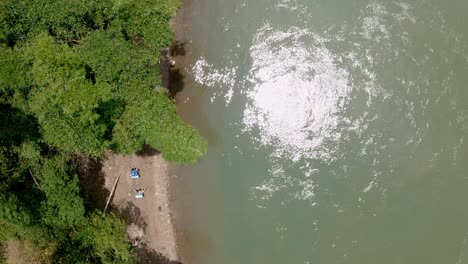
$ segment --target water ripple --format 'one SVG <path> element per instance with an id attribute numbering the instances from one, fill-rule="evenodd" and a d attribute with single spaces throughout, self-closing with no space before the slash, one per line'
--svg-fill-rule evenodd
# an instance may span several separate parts
<path id="1" fill-rule="evenodd" d="M 332 146 L 326 146 L 327 141 L 338 141 L 341 135 L 337 128 L 341 120 L 339 114 L 343 109 L 348 95 L 351 89 L 348 84 L 349 73 L 335 64 L 337 58 L 324 46 L 322 38 L 305 30 L 294 28 L 286 31 L 276 30 L 267 24 L 258 30 L 250 50 L 252 62 L 250 81 L 255 84 L 252 90 L 248 94 L 249 101 L 244 112 L 243 122 L 247 131 L 256 128 L 260 130 L 260 142 L 264 145 L 276 145 L 276 157 L 285 156 L 294 161 L 304 158 L 327 160 L 332 158 L 331 154 L 334 150 Z"/>

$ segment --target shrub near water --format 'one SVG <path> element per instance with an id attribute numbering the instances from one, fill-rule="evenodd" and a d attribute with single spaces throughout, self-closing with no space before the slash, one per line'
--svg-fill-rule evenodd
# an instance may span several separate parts
<path id="1" fill-rule="evenodd" d="M 0 53 L 2 61 L 0 88 L 5 101 L 37 118 L 42 136 L 49 145 L 70 153 L 84 153 L 97 157 L 110 147 L 125 153 L 133 153 L 146 143 L 159 150 L 167 160 L 181 163 L 194 162 L 206 152 L 206 142 L 177 116 L 173 103 L 164 93 L 152 91 L 162 83 L 156 66 L 161 59 L 160 50 L 169 45 L 174 37 L 168 22 L 178 7 L 177 2 L 164 0 L 156 1 L 27 1 L 0 0 Z"/>
<path id="2" fill-rule="evenodd" d="M 0 0 L 0 242 L 17 241 L 32 243 L 42 251 L 41 258 L 52 263 L 135 263 L 135 258 L 126 239 L 124 223 L 112 214 L 102 218 L 96 209 L 86 205 L 80 193 L 79 184 L 70 161 L 71 155 L 76 154 L 98 157 L 109 148 L 124 153 L 132 153 L 139 150 L 144 143 L 158 149 L 167 160 L 182 163 L 193 163 L 206 153 L 206 142 L 200 135 L 177 116 L 174 104 L 163 89 L 156 89 L 161 83 L 157 65 L 161 58 L 160 51 L 172 42 L 174 36 L 168 24 L 178 7 L 178 2 L 171 0 L 148 0 L 54 1 L 48 0 L 34 1 Z"/>

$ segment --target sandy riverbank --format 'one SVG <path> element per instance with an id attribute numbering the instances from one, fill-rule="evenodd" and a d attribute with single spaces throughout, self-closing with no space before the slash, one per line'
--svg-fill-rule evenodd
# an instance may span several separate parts
<path id="1" fill-rule="evenodd" d="M 128 225 L 127 232 L 130 240 L 141 239 L 141 241 L 137 247 L 138 254 L 142 263 L 178 263 L 179 258 L 174 227 L 170 206 L 170 195 L 169 191 L 170 177 L 168 173 L 168 163 L 157 153 L 153 151 L 146 151 L 142 154 L 124 155 L 108 153 L 105 160 L 102 165 L 102 171 L 105 177 L 105 185 L 106 189 L 111 190 L 118 175 L 121 174 L 112 202 L 112 207 L 124 218 Z M 129 175 L 131 167 L 139 168 L 142 176 L 138 179 L 131 179 Z M 146 188 L 144 199 L 136 199 L 134 193 L 136 188 Z"/>
<path id="2" fill-rule="evenodd" d="M 171 58 L 175 63 L 174 67 L 169 68 L 170 70 L 168 85 L 169 89 L 173 95 L 182 90 L 184 85 L 183 81 L 184 77 L 180 68 L 181 62 L 184 58 L 185 54 L 185 44 L 189 41 L 186 37 L 186 33 L 188 29 L 187 18 L 191 7 L 192 1 L 190 0 L 179 0 L 181 3 L 181 7 L 176 15 L 171 22 L 171 26 L 174 31 L 176 40 L 174 44 L 171 48 L 170 54 Z M 175 236 L 177 247 L 178 256 L 180 261 L 185 264 L 189 264 L 190 262 L 187 258 L 185 252 L 187 245 L 186 237 L 184 234 L 184 228 L 180 226 L 180 222 L 177 221 L 177 218 L 184 217 L 184 213 L 178 207 L 177 201 L 171 204 L 174 211 L 175 225 L 176 236 Z M 179 183 L 177 178 L 171 178 L 171 184 L 170 193 L 177 194 L 175 187 Z"/>
<path id="3" fill-rule="evenodd" d="M 105 187 L 110 192 L 119 173 L 122 173 L 112 201 L 112 207 L 128 222 L 127 231 L 130 241 L 137 238 L 142 240 L 136 249 L 142 263 L 160 263 L 165 264 L 188 263 L 183 257 L 183 236 L 182 232 L 177 232 L 172 213 L 171 206 L 175 206 L 171 201 L 171 178 L 169 174 L 169 163 L 162 158 L 156 151 L 145 150 L 140 153 L 125 156 L 108 152 L 102 166 L 102 172 L 105 178 Z M 184 55 L 176 44 L 171 51 L 162 51 L 167 60 L 160 65 L 163 86 L 168 87 L 173 95 L 181 89 L 179 79 L 179 71 L 176 64 L 181 59 L 178 55 Z M 187 28 L 185 21 L 186 13 L 190 7 L 190 1 L 182 1 L 182 6 L 178 13 L 171 22 L 178 43 L 185 43 L 184 33 Z M 141 178 L 135 180 L 130 178 L 129 174 L 132 167 L 140 168 Z M 136 199 L 133 192 L 137 188 L 146 188 L 144 199 Z M 169 60 L 174 60 L 176 63 L 175 67 L 170 67 Z"/>

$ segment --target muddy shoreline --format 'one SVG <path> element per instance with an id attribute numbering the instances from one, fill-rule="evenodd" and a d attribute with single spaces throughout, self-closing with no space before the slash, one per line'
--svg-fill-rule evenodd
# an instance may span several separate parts
<path id="1" fill-rule="evenodd" d="M 177 226 L 177 217 L 181 217 L 180 210 L 175 213 L 176 209 L 177 180 L 176 171 L 177 167 L 164 160 L 158 152 L 147 148 L 140 152 L 132 155 L 122 155 L 108 152 L 102 164 L 101 172 L 104 176 L 106 189 L 110 192 L 119 173 L 122 174 L 112 200 L 112 210 L 123 218 L 127 224 L 127 234 L 130 241 L 140 240 L 136 250 L 141 263 L 185 264 L 190 263 L 184 256 L 184 248 L 185 238 L 183 232 Z M 163 60 L 159 66 L 163 87 L 167 87 L 172 98 L 183 88 L 182 76 L 178 67 L 178 62 L 184 54 L 182 43 L 186 43 L 185 34 L 188 25 L 185 23 L 187 13 L 190 7 L 190 1 L 182 0 L 182 6 L 171 22 L 171 26 L 175 33 L 176 40 L 171 47 L 162 51 Z M 141 169 L 141 179 L 130 179 L 128 173 L 133 166 Z M 135 199 L 133 191 L 137 188 L 146 188 L 144 199 Z"/>
<path id="2" fill-rule="evenodd" d="M 183 81 L 184 77 L 179 68 L 180 62 L 185 54 L 185 50 L 184 45 L 190 40 L 186 39 L 189 24 L 187 22 L 187 18 L 192 4 L 190 0 L 179 0 L 181 3 L 181 7 L 171 22 L 171 26 L 175 34 L 175 41 L 171 47 L 169 55 L 171 59 L 175 64 L 167 68 L 169 71 L 168 89 L 175 98 L 175 94 L 183 89 Z M 184 217 L 184 213 L 177 206 L 177 201 L 175 200 L 177 192 L 177 187 L 180 183 L 180 181 L 177 177 L 177 166 L 170 166 L 169 171 L 171 176 L 169 182 L 169 190 L 170 208 L 173 213 L 172 215 L 174 222 L 174 227 L 177 253 L 180 263 L 189 264 L 190 260 L 186 256 L 185 252 L 186 244 L 186 236 L 184 235 L 183 228 L 178 225 L 177 217 Z"/>

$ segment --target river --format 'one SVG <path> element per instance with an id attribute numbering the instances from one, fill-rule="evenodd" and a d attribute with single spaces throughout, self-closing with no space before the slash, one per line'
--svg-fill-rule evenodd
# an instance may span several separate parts
<path id="1" fill-rule="evenodd" d="M 401 1 L 344 0 L 186 0 L 177 21 L 177 37 L 183 47 L 176 59 L 180 74 L 176 85 L 183 89 L 177 96 L 179 113 L 200 131 L 210 144 L 207 156 L 196 165 L 179 168 L 173 198 L 177 208 L 176 221 L 183 238 L 184 264 L 325 264 L 338 263 L 361 264 L 468 264 L 468 71 L 468 0 L 423 0 Z"/>

